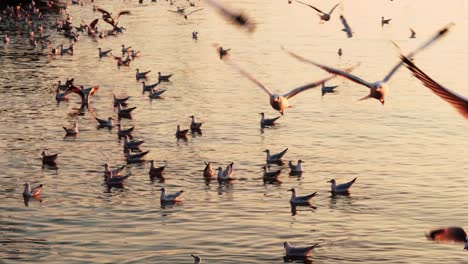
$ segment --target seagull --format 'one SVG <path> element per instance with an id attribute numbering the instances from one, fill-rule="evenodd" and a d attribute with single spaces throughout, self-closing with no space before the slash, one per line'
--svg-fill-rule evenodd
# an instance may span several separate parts
<path id="1" fill-rule="evenodd" d="M 30 183 L 28 182 L 27 181 L 24 185 L 23 197 L 26 199 L 27 198 L 35 197 L 39 197 L 42 190 L 43 184 L 41 184 L 31 189 Z"/>
<path id="2" fill-rule="evenodd" d="M 409 28 L 411 32 L 410 38 L 416 38 L 416 32 L 411 28 Z"/>
<path id="3" fill-rule="evenodd" d="M 325 81 L 323 84 L 322 82 L 322 87 L 321 92 L 322 90 L 322 96 L 323 96 L 327 93 L 335 93 L 335 90 L 334 89 L 338 87 L 338 85 L 334 86 L 325 86 Z"/>
<path id="4" fill-rule="evenodd" d="M 113 187 L 118 188 L 123 188 L 123 185 L 125 181 L 126 180 L 132 175 L 130 174 L 123 176 L 109 176 L 105 177 L 105 182 L 108 188 L 109 189 Z"/>
<path id="5" fill-rule="evenodd" d="M 180 201 L 180 196 L 182 195 L 184 191 L 182 190 L 173 194 L 167 194 L 166 196 L 166 192 L 165 188 L 162 188 L 160 189 L 161 193 L 160 199 L 161 203 L 170 202 L 176 202 Z"/>
<path id="6" fill-rule="evenodd" d="M 223 182 L 233 180 L 232 176 L 233 176 L 234 171 L 233 166 L 234 162 L 232 162 L 228 165 L 227 165 L 226 169 L 223 171 L 222 167 L 218 167 L 217 172 L 218 170 L 218 174 L 217 176 L 218 182 Z"/>
<path id="7" fill-rule="evenodd" d="M 102 128 L 106 127 L 110 129 L 113 128 L 114 124 L 113 122 L 113 118 L 111 117 L 110 117 L 106 120 L 97 118 L 96 116 L 95 118 L 98 122 L 99 123 L 98 127 L 101 128 Z"/>
<path id="8" fill-rule="evenodd" d="M 123 44 L 121 45 L 122 49 L 122 54 L 124 55 L 126 53 L 130 52 L 132 47 L 131 46 L 125 47 L 125 45 Z"/>
<path id="9" fill-rule="evenodd" d="M 352 38 L 353 37 L 353 33 L 352 30 L 349 25 L 346 19 L 343 15 L 340 15 L 340 19 L 344 27 L 345 28 L 341 30 L 345 32 L 346 32 L 348 38 Z"/>
<path id="10" fill-rule="evenodd" d="M 332 194 L 348 194 L 349 192 L 349 190 L 356 180 L 358 178 L 355 178 L 349 182 L 337 185 L 335 180 L 333 179 L 327 182 L 331 183 L 331 190 Z"/>
<path id="11" fill-rule="evenodd" d="M 297 0 L 296 1 L 304 5 L 308 6 L 313 9 L 320 13 L 321 14 L 318 14 L 320 18 L 322 23 L 325 21 L 329 21 L 332 13 L 341 2 L 335 5 L 329 12 L 330 13 L 326 13 L 311 5 Z"/>
<path id="12" fill-rule="evenodd" d="M 133 126 L 127 129 L 122 129 L 122 127 L 121 123 L 119 123 L 117 124 L 118 130 L 118 132 L 117 132 L 119 139 L 123 137 L 130 137 L 128 138 L 133 139 L 132 132 L 133 132 L 135 127 Z"/>
<path id="13" fill-rule="evenodd" d="M 177 10 L 169 10 L 167 11 L 172 12 L 182 15 L 185 13 L 185 9 L 187 8 L 184 7 L 177 7 L 176 6 Z"/>
<path id="14" fill-rule="evenodd" d="M 118 23 L 118 21 L 121 15 L 124 15 L 131 14 L 131 12 L 126 10 L 118 13 L 117 17 L 114 18 L 111 16 L 112 14 L 101 8 L 97 8 L 96 10 L 102 13 L 102 19 L 107 23 L 113 26 L 114 28 Z"/>
<path id="15" fill-rule="evenodd" d="M 385 19 L 382 15 L 381 22 L 381 24 L 382 28 L 385 24 L 389 24 L 389 22 L 393 19 Z"/>
<path id="16" fill-rule="evenodd" d="M 124 153 L 128 148 L 128 150 L 135 151 L 141 151 L 140 146 L 140 145 L 144 143 L 144 141 L 142 140 L 137 140 L 139 141 L 133 140 L 134 141 L 129 141 L 129 137 L 128 136 L 124 136 L 124 144 L 123 142 L 124 148 Z"/>
<path id="17" fill-rule="evenodd" d="M 236 69 L 243 75 L 253 82 L 262 89 L 269 95 L 270 103 L 273 109 L 278 110 L 282 116 L 284 114 L 284 110 L 291 107 L 289 104 L 288 100 L 298 94 L 309 89 L 314 88 L 318 86 L 322 83 L 331 79 L 335 77 L 335 75 L 332 76 L 313 83 L 307 84 L 303 86 L 294 89 L 287 93 L 283 94 L 276 94 L 272 93 L 270 89 L 240 67 L 231 60 L 228 60 L 228 64 Z"/>
<path id="18" fill-rule="evenodd" d="M 113 94 L 113 101 L 114 107 L 118 107 L 118 105 L 122 105 L 125 106 L 127 105 L 126 101 L 130 98 L 130 96 L 118 98 Z"/>
<path id="19" fill-rule="evenodd" d="M 165 89 L 160 89 L 156 90 L 152 89 L 150 92 L 151 93 L 147 96 L 151 99 L 157 99 L 161 98 L 161 95 L 167 90 Z"/>
<path id="20" fill-rule="evenodd" d="M 210 162 L 204 162 L 206 166 L 205 166 L 204 170 L 203 175 L 205 178 L 212 178 L 214 176 L 214 172 L 212 168 L 212 166 Z"/>
<path id="21" fill-rule="evenodd" d="M 218 44 L 213 44 L 217 51 L 221 60 L 224 58 L 222 57 L 229 56 L 229 51 L 232 49 L 228 48 L 230 49 L 224 49 Z"/>
<path id="22" fill-rule="evenodd" d="M 274 117 L 276 118 L 267 119 L 266 120 L 265 115 L 263 112 L 258 114 L 262 115 L 261 116 L 260 124 L 261 128 L 263 128 L 271 126 L 276 126 L 275 121 L 279 119 L 282 116 Z"/>
<path id="23" fill-rule="evenodd" d="M 273 182 L 278 181 L 278 178 L 281 174 L 281 169 L 280 169 L 276 171 L 269 171 L 268 166 L 264 165 L 263 168 L 263 181 L 266 182 Z"/>
<path id="24" fill-rule="evenodd" d="M 187 137 L 187 135 L 189 131 L 189 129 L 181 130 L 180 129 L 180 125 L 177 125 L 177 129 L 175 134 L 178 139 L 186 139 Z"/>
<path id="25" fill-rule="evenodd" d="M 225 19 L 231 22 L 237 26 L 244 28 L 250 33 L 254 32 L 256 27 L 255 23 L 253 23 L 251 19 L 244 14 L 240 12 L 230 10 L 214 0 L 205 0 L 205 1 L 220 13 Z"/>
<path id="26" fill-rule="evenodd" d="M 166 75 L 162 75 L 161 72 L 158 72 L 158 80 L 159 82 L 164 81 L 168 82 L 170 78 L 173 74 Z"/>
<path id="27" fill-rule="evenodd" d="M 159 80 L 158 82 L 154 84 L 146 85 L 146 82 L 144 81 L 142 82 L 143 86 L 143 94 L 146 91 L 151 92 L 153 91 L 153 87 L 154 88 L 161 83 L 160 82 Z"/>
<path id="28" fill-rule="evenodd" d="M 82 21 L 84 25 L 85 29 L 87 29 L 87 32 L 89 36 L 96 36 L 97 32 L 97 28 L 96 26 L 99 20 L 100 19 L 94 19 L 89 25 L 85 23 L 82 19 Z"/>
<path id="29" fill-rule="evenodd" d="M 58 87 L 56 90 L 56 94 L 55 98 L 58 103 L 62 101 L 64 101 L 68 100 L 68 98 L 70 94 L 71 91 L 69 90 L 65 90 L 67 91 L 61 92 L 61 91 Z"/>
<path id="30" fill-rule="evenodd" d="M 275 154 L 270 154 L 270 151 L 271 150 L 267 149 L 263 152 L 266 152 L 266 162 L 268 163 L 272 163 L 281 162 L 281 158 L 285 155 L 288 150 L 288 148 L 285 149 L 279 153 Z"/>
<path id="31" fill-rule="evenodd" d="M 297 165 L 294 165 L 291 160 L 290 162 L 289 160 L 288 165 L 291 171 L 291 173 L 298 173 L 303 172 L 302 162 L 303 163 L 305 163 L 301 160 L 298 160 Z"/>
<path id="32" fill-rule="evenodd" d="M 144 161 L 143 160 L 144 156 L 149 153 L 149 151 L 141 152 L 133 154 L 131 152 L 128 148 L 124 153 L 127 163 L 138 162 Z"/>
<path id="33" fill-rule="evenodd" d="M 150 161 L 151 165 L 149 172 L 150 179 L 151 178 L 157 177 L 159 178 L 163 178 L 163 175 L 162 175 L 165 169 L 166 165 L 159 167 L 155 167 L 155 162 L 156 161 L 152 160 Z"/>
<path id="34" fill-rule="evenodd" d="M 343 53 L 341 48 L 339 48 L 338 53 L 339 56 L 341 57 Z"/>
<path id="35" fill-rule="evenodd" d="M 71 128 L 63 127 L 64 131 L 65 129 L 66 135 L 67 136 L 76 136 L 78 133 L 78 127 L 77 122 L 74 122 L 72 127 Z"/>
<path id="36" fill-rule="evenodd" d="M 54 154 L 50 155 L 48 154 L 47 150 L 44 149 L 41 154 L 42 154 L 42 162 L 46 164 L 54 164 L 58 156 L 58 154 Z"/>
<path id="37" fill-rule="evenodd" d="M 101 48 L 98 48 L 99 52 L 99 58 L 105 57 L 109 56 L 107 55 L 113 50 L 111 49 L 103 51 L 102 50 Z"/>
<path id="38" fill-rule="evenodd" d="M 196 255 L 191 254 L 191 255 L 194 259 L 194 264 L 201 264 L 202 262 L 201 261 L 201 257 L 200 257 Z"/>
<path id="39" fill-rule="evenodd" d="M 468 120 L 468 98 L 458 94 L 443 86 L 439 84 L 427 75 L 421 70 L 409 59 L 401 54 L 401 59 L 405 64 L 407 68 L 411 71 L 413 75 L 423 83 L 423 85 L 430 89 L 431 91 L 451 105 L 456 110 L 463 116 Z"/>
<path id="40" fill-rule="evenodd" d="M 129 117 L 131 116 L 131 112 L 136 109 L 136 107 L 126 108 L 124 110 L 120 104 L 117 107 L 118 112 L 118 116 L 121 117 Z"/>
<path id="41" fill-rule="evenodd" d="M 140 72 L 138 68 L 136 70 L 136 77 L 137 81 L 139 79 L 146 79 L 148 74 L 152 71 L 151 70 L 143 72 Z"/>
<path id="42" fill-rule="evenodd" d="M 191 120 L 190 129 L 192 132 L 199 132 L 201 129 L 201 127 L 203 123 L 199 122 L 196 122 L 195 117 L 196 116 L 192 115 L 190 116 Z"/>
<path id="43" fill-rule="evenodd" d="M 102 166 L 104 166 L 104 175 L 105 179 L 107 177 L 121 176 L 121 172 L 125 169 L 126 165 L 124 165 L 113 170 L 111 170 L 109 165 L 110 164 L 106 163 Z"/>
<path id="44" fill-rule="evenodd" d="M 303 196 L 296 196 L 296 193 L 295 188 L 292 188 L 287 191 L 291 191 L 292 193 L 290 201 L 290 203 L 295 204 L 305 204 L 309 203 L 309 200 L 315 196 L 317 192 L 315 192 L 309 195 Z"/>
<path id="45" fill-rule="evenodd" d="M 359 100 L 366 100 L 364 99 L 374 98 L 380 101 L 382 105 L 385 103 L 385 98 L 389 88 L 388 82 L 398 69 L 403 65 L 403 61 L 401 61 L 395 65 L 383 80 L 372 83 L 365 81 L 358 77 L 347 72 L 337 69 L 321 64 L 308 60 L 290 51 L 285 51 L 292 56 L 301 61 L 307 63 L 312 64 L 330 73 L 334 74 L 339 75 L 352 81 L 367 87 L 370 89 L 370 93 L 366 96 Z M 426 48 L 431 44 L 446 34 L 452 24 L 438 31 L 437 34 L 407 56 L 408 58 L 412 58 L 414 56 L 420 51 Z"/>
<path id="46" fill-rule="evenodd" d="M 305 247 L 294 247 L 287 241 L 284 242 L 285 253 L 286 251 L 286 256 L 291 257 L 304 257 L 310 254 L 311 252 L 318 244 L 315 244 L 311 246 Z"/>
<path id="47" fill-rule="evenodd" d="M 197 40 L 198 40 L 198 36 L 199 32 L 198 31 L 194 31 L 193 33 L 192 31 L 192 39 Z"/>
<path id="48" fill-rule="evenodd" d="M 459 227 L 445 227 L 447 228 L 443 228 L 430 231 L 430 233 L 426 235 L 428 239 L 435 240 L 435 241 L 454 242 L 464 242 L 465 244 L 463 249 L 468 250 L 468 242 L 467 235 L 463 228 Z"/>

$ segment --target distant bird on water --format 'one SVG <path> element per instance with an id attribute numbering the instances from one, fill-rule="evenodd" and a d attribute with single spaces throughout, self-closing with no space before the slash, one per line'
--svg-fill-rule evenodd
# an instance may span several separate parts
<path id="1" fill-rule="evenodd" d="M 42 154 L 42 162 L 45 164 L 55 164 L 56 160 L 58 156 L 58 154 L 48 154 L 47 150 L 44 149 L 41 154 Z"/>
<path id="2" fill-rule="evenodd" d="M 220 14 L 227 20 L 231 22 L 237 26 L 244 28 L 250 33 L 254 32 L 256 27 L 255 23 L 248 17 L 244 14 L 240 12 L 231 10 L 223 6 L 218 2 L 214 0 L 205 0 L 208 4 L 212 6 Z"/>
<path id="3" fill-rule="evenodd" d="M 160 189 L 161 193 L 160 199 L 161 203 L 170 202 L 176 202 L 180 201 L 180 197 L 183 193 L 184 191 L 182 190 L 173 194 L 166 194 L 166 189 L 164 188 L 162 188 Z"/>
<path id="4" fill-rule="evenodd" d="M 295 188 L 290 188 L 292 189 L 287 190 L 292 192 L 291 196 L 290 203 L 295 204 L 305 204 L 309 203 L 310 199 L 311 199 L 315 196 L 317 192 L 315 192 L 311 194 L 303 196 L 296 196 L 296 192 Z"/>
<path id="5" fill-rule="evenodd" d="M 382 28 L 385 24 L 389 24 L 392 19 L 385 19 L 382 15 L 381 22 L 381 24 Z"/>
<path id="6" fill-rule="evenodd" d="M 161 72 L 158 72 L 158 80 L 159 82 L 166 81 L 164 82 L 169 82 L 171 77 L 172 77 L 173 74 L 166 75 L 162 75 Z"/>
<path id="7" fill-rule="evenodd" d="M 23 197 L 26 198 L 36 197 L 40 196 L 40 194 L 42 190 L 43 184 L 41 184 L 33 188 L 32 189 L 29 182 L 26 182 L 24 185 Z"/>
<path id="8" fill-rule="evenodd" d="M 274 171 L 269 171 L 268 166 L 265 165 L 261 168 L 263 168 L 263 181 L 266 182 L 274 182 L 278 181 L 278 178 L 281 174 L 281 169 Z"/>
<path id="9" fill-rule="evenodd" d="M 107 50 L 103 51 L 102 50 L 101 48 L 98 48 L 99 52 L 99 58 L 106 57 L 109 55 L 112 50 L 112 49 Z"/>
<path id="10" fill-rule="evenodd" d="M 214 176 L 214 172 L 212 166 L 210 162 L 204 162 L 205 164 L 204 173 L 203 171 L 203 176 L 206 178 L 212 178 Z"/>
<path id="11" fill-rule="evenodd" d="M 358 178 L 355 178 L 349 182 L 337 185 L 335 180 L 334 179 L 330 179 L 332 180 L 326 182 L 331 183 L 331 190 L 332 194 L 348 194 L 349 192 L 349 190 L 356 180 Z"/>
<path id="12" fill-rule="evenodd" d="M 456 110 L 463 116 L 468 120 L 468 98 L 467 98 L 452 91 L 436 82 L 421 70 L 409 59 L 401 54 L 401 59 L 405 64 L 407 68 L 411 71 L 413 75 L 423 83 L 423 85 L 430 89 L 431 91 L 451 105 Z"/>
<path id="13" fill-rule="evenodd" d="M 266 154 L 266 162 L 269 163 L 274 163 L 281 162 L 282 157 L 285 155 L 288 150 L 288 148 L 287 148 L 282 151 L 278 153 L 272 155 L 269 149 L 267 149 L 264 151 Z"/>
<path id="14" fill-rule="evenodd" d="M 146 79 L 148 74 L 152 71 L 150 70 L 142 72 L 141 73 L 137 67 L 136 71 L 136 75 L 135 75 L 137 80 L 140 79 Z"/>
<path id="15" fill-rule="evenodd" d="M 416 38 L 416 33 L 411 27 L 410 29 L 411 33 L 410 38 Z"/>
<path id="16" fill-rule="evenodd" d="M 313 9 L 317 11 L 320 14 L 318 14 L 321 20 L 320 22 L 322 23 L 330 20 L 331 16 L 331 15 L 336 8 L 341 3 L 336 4 L 328 13 L 326 13 L 315 7 L 309 4 L 296 0 L 296 2 L 298 2 L 304 5 L 308 6 Z"/>
<path id="17" fill-rule="evenodd" d="M 303 172 L 302 162 L 303 163 L 305 163 L 301 160 L 298 160 L 297 164 L 293 164 L 291 160 L 290 162 L 289 160 L 288 165 L 292 173 L 298 173 Z"/>
<path id="18" fill-rule="evenodd" d="M 219 183 L 233 180 L 232 175 L 233 177 L 234 171 L 234 170 L 233 166 L 234 162 L 232 162 L 225 168 L 227 169 L 223 170 L 222 167 L 218 167 L 217 172 L 218 170 L 217 179 Z"/>
<path id="19" fill-rule="evenodd" d="M 388 83 L 393 76 L 399 68 L 403 65 L 403 61 L 401 61 L 394 66 L 389 73 L 385 76 L 383 80 L 372 83 L 366 81 L 356 76 L 345 71 L 334 68 L 321 64 L 308 60 L 290 51 L 285 51 L 292 56 L 301 61 L 307 63 L 312 64 L 330 73 L 334 74 L 339 75 L 347 79 L 367 87 L 370 91 L 369 94 L 361 99 L 359 100 L 366 100 L 364 99 L 374 98 L 380 101 L 382 105 L 385 103 L 385 98 L 388 92 L 389 87 Z M 443 36 L 448 32 L 452 24 L 450 24 L 437 32 L 435 36 L 425 42 L 418 48 L 414 51 L 407 55 L 408 59 L 414 57 L 417 53 L 426 48 Z"/>
<path id="20" fill-rule="evenodd" d="M 216 48 L 219 55 L 219 58 L 222 60 L 224 56 L 229 56 L 229 51 L 232 49 L 228 48 L 230 49 L 223 49 L 222 46 L 218 45 L 219 44 L 214 44 L 215 48 Z"/>
<path id="21" fill-rule="evenodd" d="M 258 114 L 262 115 L 261 116 L 260 124 L 261 128 L 263 128 L 271 126 L 276 126 L 275 121 L 277 121 L 281 116 L 276 117 L 272 118 L 265 118 L 265 114 L 262 112 Z"/>
<path id="22" fill-rule="evenodd" d="M 101 128 L 105 128 L 103 127 L 110 129 L 114 127 L 113 119 L 114 118 L 110 117 L 106 120 L 104 119 L 100 119 L 96 117 L 95 118 L 97 122 L 98 120 L 98 127 Z"/>
<path id="23" fill-rule="evenodd" d="M 287 257 L 305 257 L 311 253 L 312 251 L 318 244 L 315 244 L 311 246 L 305 247 L 293 247 L 289 242 L 285 241 L 284 244 L 285 252 Z"/>
<path id="24" fill-rule="evenodd" d="M 201 129 L 201 127 L 203 123 L 201 122 L 196 122 L 195 116 L 193 115 L 190 116 L 191 120 L 190 129 L 192 132 L 199 132 Z"/>
<path id="25" fill-rule="evenodd" d="M 77 122 L 74 122 L 72 127 L 71 128 L 63 127 L 64 131 L 65 129 L 66 135 L 67 136 L 75 136 L 77 135 L 79 131 L 78 132 L 78 127 Z"/>
<path id="26" fill-rule="evenodd" d="M 279 111 L 283 116 L 285 109 L 292 107 L 287 100 L 302 92 L 316 87 L 320 85 L 324 82 L 329 80 L 335 77 L 335 75 L 326 78 L 316 82 L 307 84 L 303 86 L 294 89 L 287 93 L 283 94 L 276 94 L 272 93 L 270 89 L 250 74 L 241 68 L 231 60 L 225 60 L 228 64 L 239 71 L 243 75 L 253 82 L 268 94 L 270 103 L 273 109 Z"/>
<path id="27" fill-rule="evenodd" d="M 324 81 L 324 83 L 322 83 L 322 87 L 321 92 L 322 90 L 322 96 L 323 96 L 327 93 L 334 93 L 337 91 L 333 90 L 338 87 L 338 85 L 334 86 L 326 86 Z"/>
<path id="28" fill-rule="evenodd" d="M 187 135 L 189 131 L 189 129 L 180 130 L 182 129 L 180 129 L 180 125 L 177 125 L 176 133 L 175 134 L 176 138 L 181 139 L 187 139 Z"/>

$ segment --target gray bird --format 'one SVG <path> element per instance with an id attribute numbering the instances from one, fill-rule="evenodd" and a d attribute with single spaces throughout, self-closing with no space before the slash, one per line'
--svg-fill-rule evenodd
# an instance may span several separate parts
<path id="1" fill-rule="evenodd" d="M 331 190 L 332 194 L 348 194 L 349 192 L 349 190 L 356 180 L 358 178 L 355 178 L 349 182 L 337 185 L 335 180 L 334 179 L 330 179 L 332 180 L 326 182 L 331 183 Z"/>
<path id="2" fill-rule="evenodd" d="M 201 257 L 200 257 L 196 255 L 191 254 L 191 255 L 194 259 L 194 264 L 201 264 L 202 262 L 201 261 Z"/>
<path id="3" fill-rule="evenodd" d="M 305 247 L 293 247 L 287 240 L 286 242 L 285 240 L 284 245 L 286 256 L 291 257 L 305 257 L 311 253 L 311 251 L 319 244 L 315 244 L 311 246 Z"/>
<path id="4" fill-rule="evenodd" d="M 291 191 L 292 193 L 290 201 L 290 203 L 295 204 L 305 204 L 309 203 L 309 200 L 315 196 L 317 192 L 315 192 L 309 195 L 303 196 L 296 196 L 296 192 L 295 188 L 292 188 L 287 191 Z"/>
<path id="5" fill-rule="evenodd" d="M 276 126 L 275 121 L 279 119 L 282 116 L 274 117 L 276 118 L 271 118 L 269 119 L 265 118 L 265 114 L 263 112 L 258 114 L 262 115 L 261 116 L 260 124 L 261 128 L 263 128 L 271 126 Z"/>
<path id="6" fill-rule="evenodd" d="M 264 165 L 266 166 L 263 166 L 263 171 L 264 169 L 263 176 L 263 181 L 266 182 L 273 182 L 278 181 L 278 178 L 281 174 L 281 169 L 280 169 L 276 171 L 269 171 L 268 166 Z"/>
<path id="7" fill-rule="evenodd" d="M 271 154 L 269 149 L 267 149 L 263 152 L 266 152 L 266 162 L 269 163 L 273 163 L 281 161 L 282 157 L 285 155 L 288 150 L 288 148 L 287 148 L 282 151 L 278 153 L 274 154 Z"/>

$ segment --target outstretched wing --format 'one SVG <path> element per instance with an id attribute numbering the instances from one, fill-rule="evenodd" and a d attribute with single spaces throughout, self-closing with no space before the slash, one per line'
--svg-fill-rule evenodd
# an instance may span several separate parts
<path id="1" fill-rule="evenodd" d="M 437 32 L 436 35 L 424 43 L 418 48 L 412 52 L 407 55 L 406 57 L 411 59 L 413 57 L 419 52 L 423 50 L 446 34 L 449 30 L 452 25 L 453 27 L 452 23 Z M 399 67 L 403 65 L 403 61 L 401 61 L 396 65 L 394 67 L 384 79 L 383 81 L 386 82 L 393 76 L 398 69 Z"/>
<path id="2" fill-rule="evenodd" d="M 421 70 L 412 62 L 405 56 L 401 55 L 401 60 L 405 63 L 407 68 L 411 71 L 413 75 L 421 81 L 423 85 L 427 87 L 438 96 L 450 104 L 462 115 L 468 120 L 468 99 L 444 87 L 436 82 Z"/>
<path id="3" fill-rule="evenodd" d="M 192 11 L 191 12 L 186 14 L 186 16 L 190 15 L 196 12 L 203 10 L 203 8 L 202 8 Z"/>
<path id="4" fill-rule="evenodd" d="M 337 75 L 339 75 L 352 81 L 365 86 L 369 88 L 372 88 L 372 84 L 363 80 L 360 78 L 356 76 L 349 73 L 347 73 L 351 71 L 359 65 L 359 64 L 356 65 L 350 68 L 343 70 L 337 69 L 320 64 L 317 63 L 306 59 L 292 52 L 287 50 L 283 47 L 283 51 L 284 50 L 289 54 L 295 58 L 303 62 L 307 63 L 312 64 L 330 73 Z"/>
<path id="5" fill-rule="evenodd" d="M 334 75 L 327 78 L 320 80 L 316 82 L 310 83 L 300 87 L 294 89 L 287 93 L 283 95 L 286 99 L 288 99 L 302 92 L 319 86 L 325 82 L 331 79 L 336 77 L 336 75 Z"/>
<path id="6" fill-rule="evenodd" d="M 225 59 L 224 61 L 234 68 L 236 69 L 243 75 L 256 84 L 262 89 L 270 96 L 272 95 L 272 93 L 270 89 L 250 74 L 244 70 L 230 59 Z"/>
<path id="7" fill-rule="evenodd" d="M 340 17 L 340 19 L 344 27 L 343 31 L 344 30 L 347 34 L 347 37 L 350 38 L 352 38 L 353 34 L 352 30 L 349 25 L 346 19 L 342 14 Z"/>
<path id="8" fill-rule="evenodd" d="M 93 29 L 95 29 L 96 24 L 98 23 L 99 19 L 95 19 L 92 23 L 91 21 L 90 27 Z"/>
<path id="9" fill-rule="evenodd" d="M 308 6 L 312 8 L 318 12 L 324 14 L 325 14 L 324 12 L 313 6 L 309 4 L 296 0 L 296 2 L 298 2 L 304 5 Z"/>
<path id="10" fill-rule="evenodd" d="M 131 12 L 127 10 L 123 11 L 119 12 L 119 13 L 116 18 L 115 20 L 118 20 L 121 15 L 127 15 L 131 14 Z"/>
<path id="11" fill-rule="evenodd" d="M 97 8 L 96 10 L 106 16 L 109 16 L 110 18 L 110 13 L 107 11 L 101 8 Z"/>
<path id="12" fill-rule="evenodd" d="M 329 11 L 328 15 L 331 15 L 332 13 L 336 8 L 337 7 L 341 4 L 341 2 L 337 4 Z"/>

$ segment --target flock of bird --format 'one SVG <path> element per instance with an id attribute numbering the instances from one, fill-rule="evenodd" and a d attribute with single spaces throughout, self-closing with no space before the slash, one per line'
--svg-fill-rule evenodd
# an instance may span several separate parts
<path id="1" fill-rule="evenodd" d="M 437 41 L 447 33 L 452 25 L 452 23 L 440 30 L 413 52 L 403 56 L 383 79 L 375 82 L 368 82 L 351 73 L 358 65 L 345 69 L 340 69 L 310 60 L 283 47 L 283 51 L 300 61 L 315 66 L 330 74 L 322 79 L 293 89 L 285 93 L 275 93 L 249 73 L 234 60 L 229 49 L 225 49 L 216 43 L 215 45 L 219 58 L 263 90 L 268 95 L 270 105 L 282 115 L 291 106 L 289 100 L 300 93 L 318 87 L 322 87 L 322 94 L 333 93 L 336 86 L 325 86 L 326 81 L 340 76 L 350 81 L 368 88 L 370 93 L 360 100 L 375 98 L 383 105 L 387 97 L 389 87 L 388 83 L 392 76 L 404 65 L 428 88 L 451 105 L 463 116 L 468 119 L 468 99 L 437 83 L 415 65 L 413 59 L 415 55 Z M 29 40 L 33 47 L 40 45 L 50 56 L 74 54 L 74 43 L 80 40 L 79 32 L 93 38 L 103 38 L 124 33 L 125 28 L 119 25 L 120 19 L 125 15 L 132 15 L 130 11 L 122 11 L 115 15 L 99 7 L 94 6 L 92 11 L 101 13 L 102 18 L 97 18 L 88 24 L 82 20 L 79 26 L 73 24 L 72 17 L 64 12 L 65 19 L 56 21 L 54 28 L 72 43 L 67 49 L 61 44 L 55 47 L 49 39 L 49 35 L 43 35 L 43 26 L 35 24 L 32 18 L 41 19 L 43 15 L 33 2 L 27 7 L 12 7 L 3 12 L 0 22 L 8 20 L 17 22 L 24 21 L 30 26 Z M 117 129 L 116 134 L 119 140 L 123 139 L 123 154 L 127 163 L 144 162 L 144 157 L 150 151 L 142 151 L 141 146 L 145 141 L 133 139 L 135 127 L 123 128 L 124 119 L 132 118 L 132 111 L 137 107 L 129 107 L 127 101 L 130 97 L 118 97 L 114 95 L 112 104 L 116 111 L 118 117 L 96 118 L 97 128 Z M 60 79 L 55 89 L 55 98 L 58 103 L 68 100 L 72 94 L 77 94 L 81 100 L 80 110 L 84 112 L 90 107 L 90 98 L 99 91 L 99 85 L 86 88 L 82 85 L 75 85 L 75 79 L 71 78 L 62 83 Z M 229 22 L 250 33 L 254 32 L 257 24 L 244 13 L 233 10 L 214 0 L 204 1 Z M 164 75 L 158 71 L 158 82 L 151 84 L 145 83 L 152 70 L 142 71 L 136 69 L 135 77 L 143 86 L 142 93 L 149 92 L 149 99 L 159 99 L 166 90 L 158 87 L 163 83 L 171 81 L 172 74 Z M 282 168 L 270 171 L 270 164 L 284 165 L 283 158 L 289 149 L 287 148 L 275 154 L 265 149 L 266 159 L 263 168 L 263 181 L 267 183 L 279 182 Z M 121 55 L 112 54 L 112 49 L 98 48 L 98 60 L 108 57 L 114 58 L 118 67 L 130 67 L 131 62 L 140 57 L 140 52 L 130 47 L 121 45 Z M 107 162 L 103 172 L 104 183 L 109 191 L 113 188 L 122 188 L 132 174 L 123 175 L 126 164 L 113 169 Z M 234 180 L 234 162 L 230 162 L 224 169 L 220 166 L 214 171 L 211 162 L 205 162 L 203 177 L 207 180 L 216 179 L 220 185 Z M 447 228 L 432 231 L 428 236 L 430 239 L 459 241 L 461 236 L 466 243 L 466 235 L 456 228 Z M 287 257 L 306 257 L 318 244 L 305 247 L 294 247 L 286 240 L 283 245 Z M 201 134 L 202 123 L 196 121 L 195 116 L 191 115 L 190 129 L 182 129 L 177 125 L 175 137 L 182 140 L 187 139 L 189 132 Z M 311 206 L 310 201 L 316 194 L 316 192 L 298 197 L 295 188 L 290 188 L 291 196 L 289 201 L 292 207 L 301 206 Z M 348 195 L 352 185 L 356 182 L 356 178 L 338 185 L 334 178 L 329 181 L 332 195 Z M 42 184 L 32 188 L 30 183 L 25 182 L 23 196 L 26 206 L 31 198 L 41 201 Z M 341 3 L 334 5 L 328 13 L 310 4 L 296 0 L 288 0 L 289 4 L 296 2 L 309 7 L 316 11 L 321 23 L 325 23 L 332 18 L 332 14 Z M 184 190 L 169 194 L 165 188 L 161 188 L 160 203 L 176 203 L 180 201 Z M 148 173 L 151 180 L 157 179 L 164 180 L 165 165 L 158 167 L 153 159 Z M 302 176 L 304 161 L 298 160 L 296 164 L 291 161 L 287 162 L 291 176 Z M 44 165 L 55 166 L 59 154 L 49 154 L 45 148 L 42 153 L 42 161 Z M 266 118 L 265 113 L 261 113 L 260 128 L 272 127 L 280 117 Z M 168 10 L 187 19 L 189 15 L 201 11 L 204 7 L 187 12 L 187 7 L 177 7 L 177 10 Z M 75 121 L 71 127 L 63 127 L 66 136 L 75 136 L 79 135 L 78 122 Z M 339 15 L 348 38 L 352 38 L 353 32 L 343 15 Z M 97 28 L 100 19 L 110 25 L 111 29 L 106 30 Z M 6 46 L 11 40 L 10 35 L 4 34 L 3 41 Z M 201 262 L 201 256 L 192 255 L 196 264 Z M 382 17 L 381 25 L 389 24 L 391 20 Z M 416 32 L 412 28 L 410 38 L 416 38 Z M 198 31 L 192 33 L 192 39 L 198 39 Z M 72 4 L 79 4 L 81 2 L 73 0 Z M 195 3 L 190 2 L 190 6 L 194 7 Z M 342 50 L 337 53 L 341 56 Z"/>

